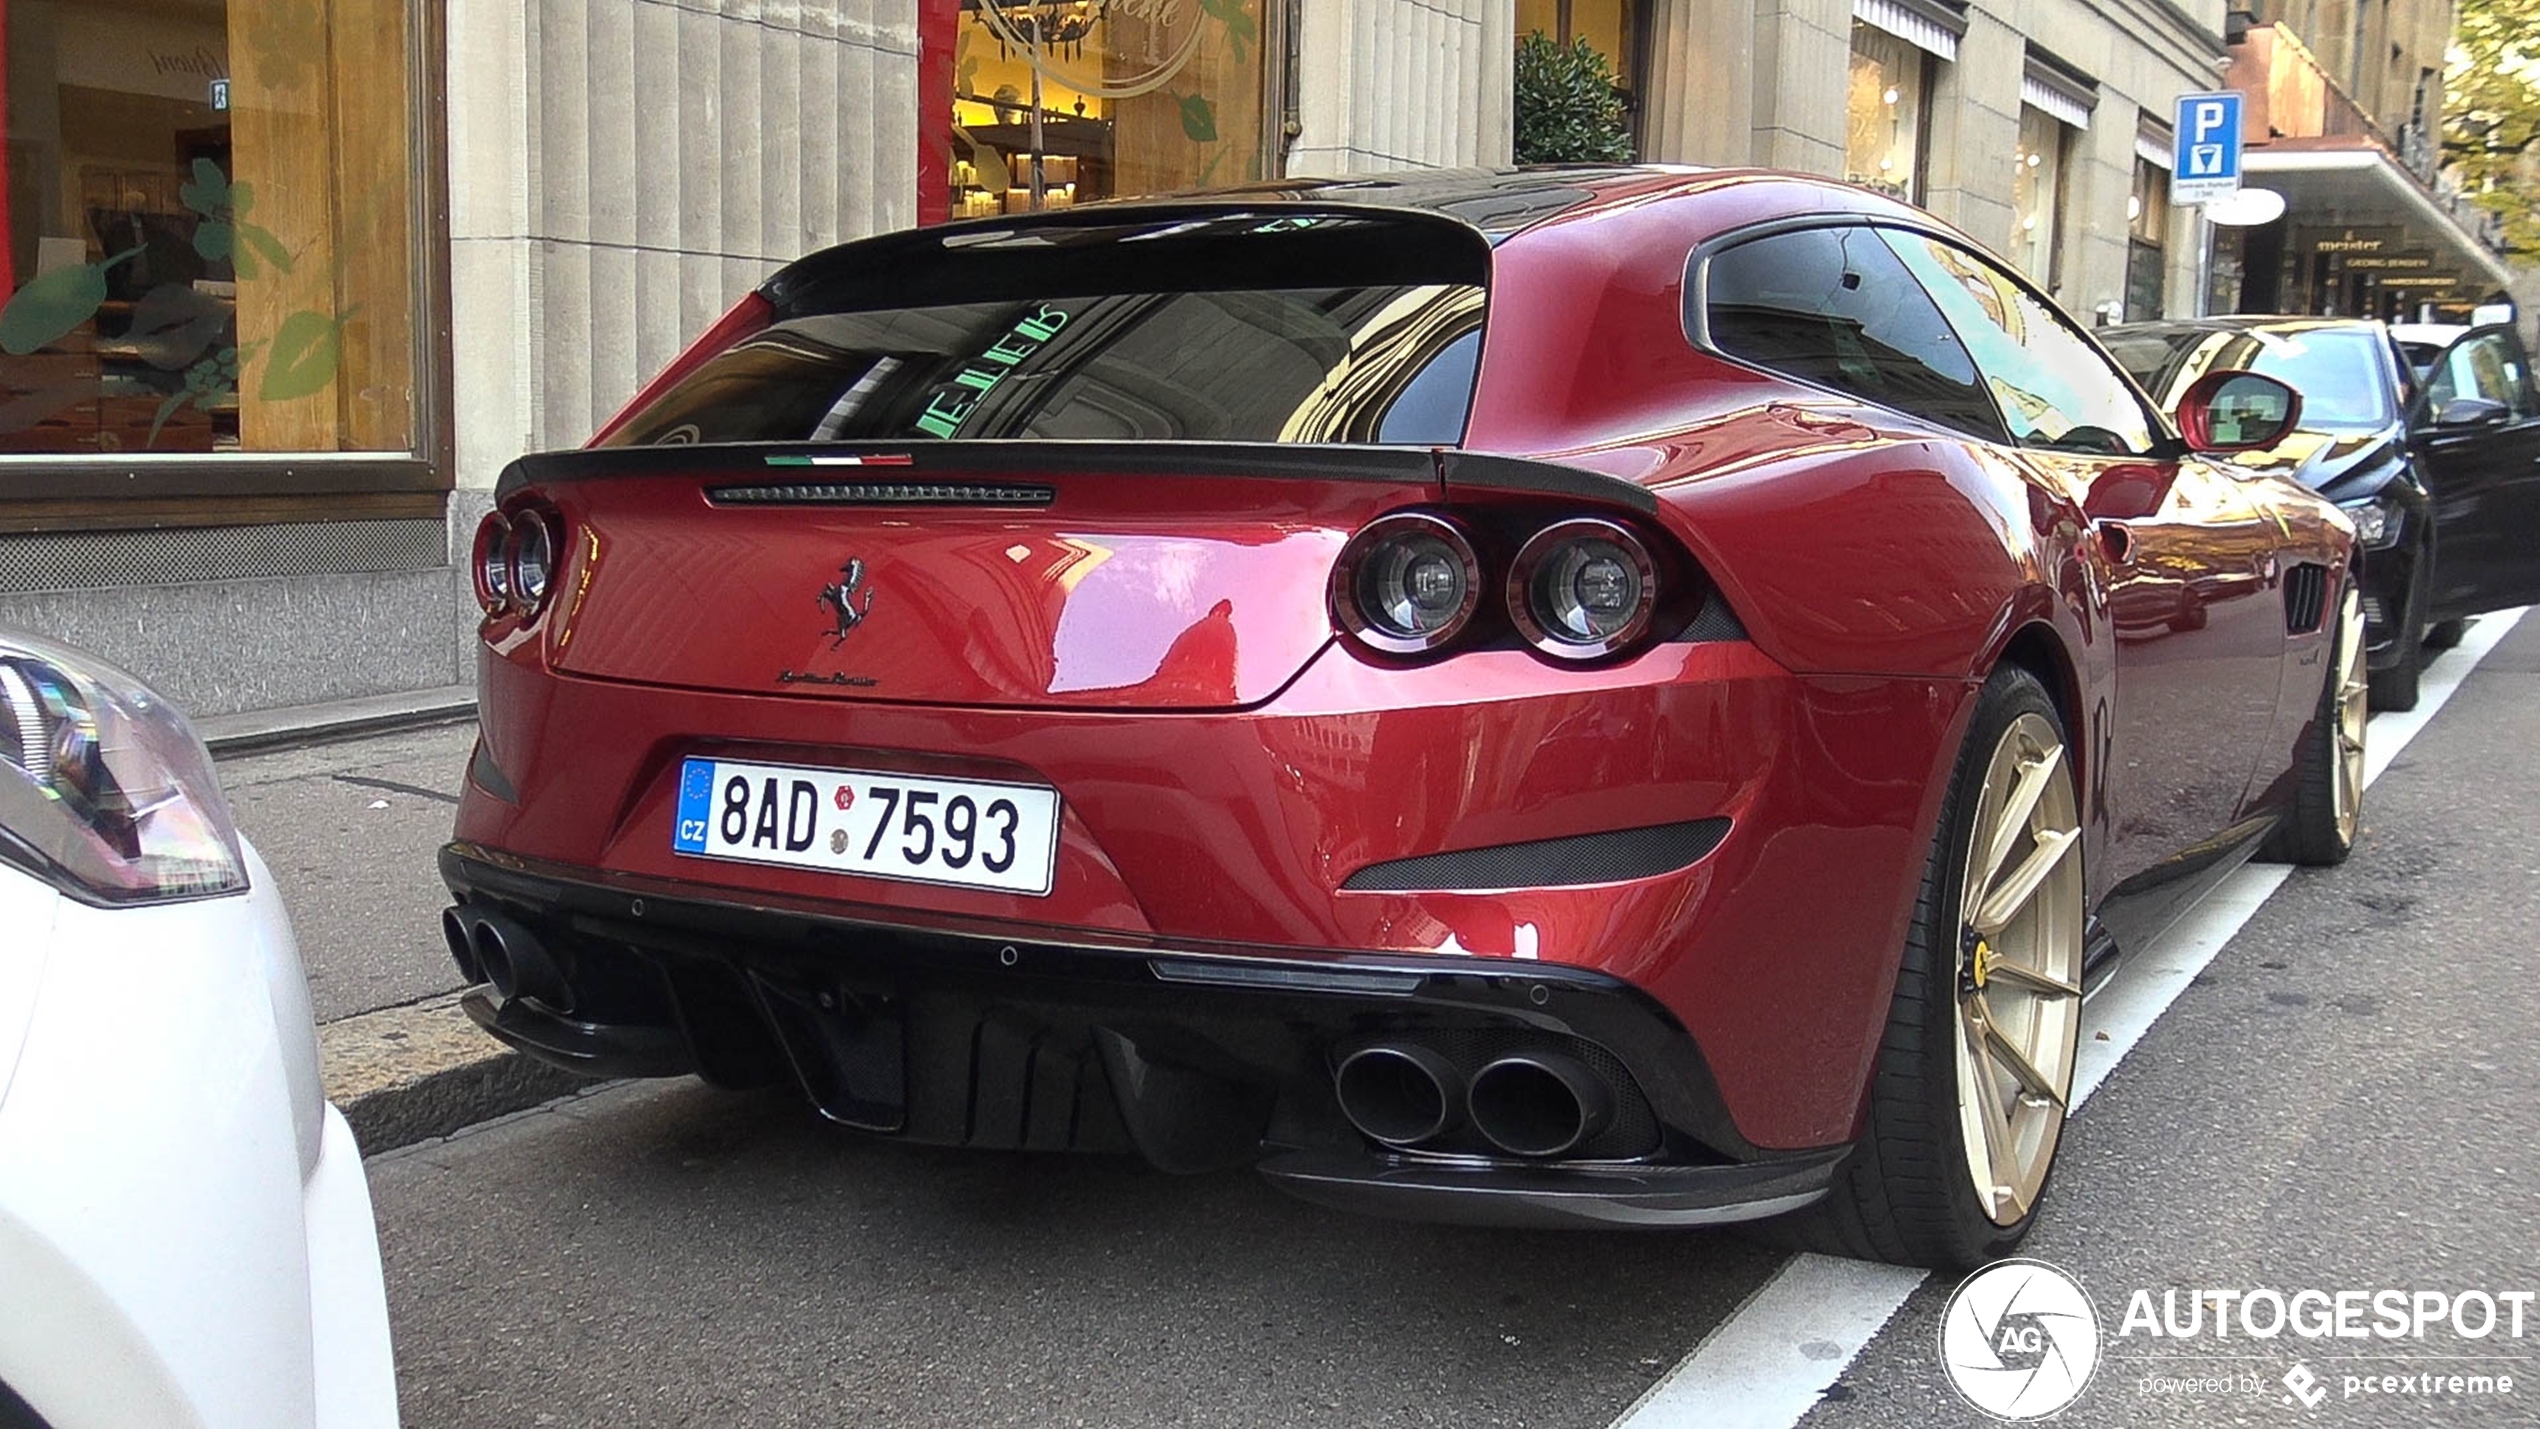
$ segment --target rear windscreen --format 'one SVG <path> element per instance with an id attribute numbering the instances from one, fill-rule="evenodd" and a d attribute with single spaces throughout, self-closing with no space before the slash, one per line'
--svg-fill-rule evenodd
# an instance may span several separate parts
<path id="1" fill-rule="evenodd" d="M 867 268 L 852 282 L 798 282 L 771 326 L 717 355 L 635 415 L 606 444 L 1014 439 L 1125 441 L 1343 442 L 1450 446 L 1461 439 L 1470 404 L 1485 300 L 1476 265 L 1423 226 L 1346 224 L 1376 232 L 1313 235 L 1319 262 L 1296 262 L 1307 240 L 1290 230 L 1258 235 L 1249 246 L 1219 225 L 1069 234 L 1049 257 L 989 243 L 910 253 L 907 242 L 876 257 L 905 264 L 907 283 Z M 904 307 L 875 301 L 896 288 L 911 298 Z"/>

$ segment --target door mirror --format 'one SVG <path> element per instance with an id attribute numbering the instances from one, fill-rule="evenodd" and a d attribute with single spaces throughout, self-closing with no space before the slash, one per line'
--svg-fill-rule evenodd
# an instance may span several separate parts
<path id="1" fill-rule="evenodd" d="M 2211 371 L 2191 385 L 2180 399 L 2175 416 L 2180 433 L 2191 450 L 2212 455 L 2266 449 L 2296 428 L 2303 404 L 2297 390 L 2277 379 L 2241 369 Z"/>
<path id="2" fill-rule="evenodd" d="M 2509 419 L 2510 409 L 2506 404 L 2485 398 L 2473 397 L 2457 397 L 2443 405 L 2436 417 L 2436 425 L 2445 428 L 2471 428 L 2498 425 Z"/>

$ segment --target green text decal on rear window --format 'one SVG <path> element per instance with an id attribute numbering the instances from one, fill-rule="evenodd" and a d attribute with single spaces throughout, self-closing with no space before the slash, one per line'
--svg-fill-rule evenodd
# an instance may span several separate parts
<path id="1" fill-rule="evenodd" d="M 914 424 L 921 432 L 943 439 L 954 438 L 962 421 L 983 397 L 1050 341 L 1069 321 L 1069 313 L 1048 304 L 1041 304 L 954 375 L 950 382 L 935 391 Z"/>

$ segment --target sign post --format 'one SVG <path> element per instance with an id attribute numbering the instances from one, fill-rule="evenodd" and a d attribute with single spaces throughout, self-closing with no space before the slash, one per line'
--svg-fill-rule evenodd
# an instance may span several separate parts
<path id="1" fill-rule="evenodd" d="M 2204 204 L 2242 187 L 2242 95 L 2234 91 L 2182 94 L 2176 104 L 2170 196 L 2173 204 Z"/>
<path id="2" fill-rule="evenodd" d="M 2172 206 L 2201 206 L 2240 190 L 2242 170 L 2242 95 L 2234 91 L 2183 94 L 2175 101 L 2170 193 Z M 2197 224 L 2199 243 L 2197 314 L 2206 315 L 2210 307 L 2212 274 L 2212 225 L 2200 210 Z"/>

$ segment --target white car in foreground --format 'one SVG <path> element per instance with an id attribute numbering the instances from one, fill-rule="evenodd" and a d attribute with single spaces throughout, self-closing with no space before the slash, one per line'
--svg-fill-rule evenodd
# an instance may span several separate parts
<path id="1" fill-rule="evenodd" d="M 346 1121 L 324 1098 L 305 973 L 271 876 L 234 828 L 203 746 L 183 717 L 132 676 L 71 650 L 0 631 L 0 1428 L 394 1426 L 398 1417 L 383 1282 L 365 1171 Z"/>

